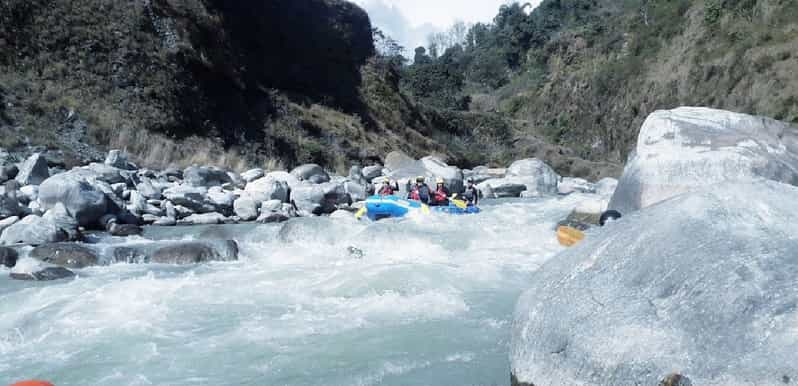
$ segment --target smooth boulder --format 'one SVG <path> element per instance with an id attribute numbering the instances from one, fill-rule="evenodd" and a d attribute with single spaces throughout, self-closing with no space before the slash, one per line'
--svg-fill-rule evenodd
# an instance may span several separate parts
<path id="1" fill-rule="evenodd" d="M 294 188 L 291 193 L 291 200 L 299 210 L 316 215 L 327 214 L 334 212 L 337 208 L 337 205 L 351 203 L 351 198 L 346 192 L 345 188 L 342 184 L 331 182 L 318 184 L 305 183 Z"/>
<path id="2" fill-rule="evenodd" d="M 37 245 L 55 242 L 66 241 L 69 239 L 69 234 L 58 226 L 55 222 L 50 219 L 33 215 L 29 215 L 5 229 L 0 236 L 0 244 L 5 245 L 14 245 L 18 244 L 33 245 Z"/>
<path id="3" fill-rule="evenodd" d="M 657 385 L 662 378 L 675 372 L 688 375 L 695 385 L 774 385 L 796 376 L 795 349 L 798 345 L 795 323 L 798 318 L 795 291 L 798 286 L 798 242 L 792 225 L 798 216 L 798 188 L 768 180 L 720 184 L 679 196 L 634 213 L 595 231 L 577 246 L 558 255 L 536 271 L 516 306 L 511 339 L 511 371 L 518 385 L 547 384 L 580 385 Z"/>
<path id="4" fill-rule="evenodd" d="M 627 164 L 612 199 L 610 207 L 624 213 L 644 208 L 683 193 L 725 181 L 747 180 L 755 176 L 796 185 L 798 184 L 798 129 L 786 123 L 766 118 L 706 108 L 682 107 L 672 110 L 662 110 L 651 113 L 642 126 L 634 153 Z"/>
<path id="5" fill-rule="evenodd" d="M 259 212 L 260 202 L 253 199 L 251 196 L 246 195 L 242 196 L 235 200 L 234 205 L 234 211 L 237 216 L 243 221 L 252 221 L 258 218 Z"/>
<path id="6" fill-rule="evenodd" d="M 42 183 L 39 189 L 39 201 L 45 210 L 53 208 L 60 203 L 64 205 L 70 215 L 77 220 L 80 225 L 87 226 L 94 223 L 108 211 L 108 201 L 104 192 L 90 183 L 86 176 L 78 172 L 68 172 L 50 177 Z"/>
<path id="7" fill-rule="evenodd" d="M 291 175 L 300 181 L 307 181 L 311 183 L 318 184 L 328 182 L 330 181 L 330 177 L 328 173 L 326 173 L 322 167 L 316 164 L 306 164 L 295 168 L 291 171 Z"/>
<path id="8" fill-rule="evenodd" d="M 183 172 L 183 179 L 187 185 L 197 187 L 203 187 L 220 186 L 227 183 L 231 183 L 232 180 L 225 170 L 214 167 L 208 167 L 192 166 L 187 168 Z"/>
<path id="9" fill-rule="evenodd" d="M 280 179 L 281 175 L 270 174 L 249 183 L 245 188 L 245 192 L 256 201 L 260 201 L 279 200 L 283 202 L 288 201 L 290 188 L 289 182 Z M 296 181 L 295 185 L 299 183 Z"/>

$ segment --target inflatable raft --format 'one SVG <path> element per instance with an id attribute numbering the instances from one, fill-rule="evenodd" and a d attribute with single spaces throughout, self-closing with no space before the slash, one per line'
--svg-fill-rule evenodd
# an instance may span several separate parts
<path id="1" fill-rule="evenodd" d="M 396 196 L 381 196 L 375 195 L 366 199 L 364 208 L 359 211 L 356 217 L 360 218 L 365 215 L 372 220 L 377 220 L 396 217 L 404 217 L 408 215 L 419 214 L 428 214 L 432 212 L 438 212 L 459 215 L 480 213 L 480 209 L 476 207 L 459 207 L 453 203 L 448 206 L 430 207 L 420 202 L 401 198 Z"/>

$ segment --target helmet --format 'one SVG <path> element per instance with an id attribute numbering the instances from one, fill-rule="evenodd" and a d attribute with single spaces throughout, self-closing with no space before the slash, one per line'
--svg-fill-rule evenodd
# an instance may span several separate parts
<path id="1" fill-rule="evenodd" d="M 422 184 L 425 180 L 425 177 L 423 176 L 419 176 L 416 178 L 416 182 L 422 182 Z"/>
<path id="2" fill-rule="evenodd" d="M 467 179 L 467 183 L 472 183 L 472 184 L 474 183 L 474 179 L 470 177 Z"/>
<path id="3" fill-rule="evenodd" d="M 445 183 L 444 179 L 439 177 L 439 178 L 436 179 L 436 184 L 443 184 Z"/>
<path id="4" fill-rule="evenodd" d="M 390 183 L 390 180 L 386 177 L 387 178 L 383 178 L 382 181 L 383 184 Z"/>

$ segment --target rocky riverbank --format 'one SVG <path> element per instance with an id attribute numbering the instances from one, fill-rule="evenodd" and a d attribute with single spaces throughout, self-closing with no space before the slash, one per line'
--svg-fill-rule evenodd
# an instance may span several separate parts
<path id="1" fill-rule="evenodd" d="M 292 218 L 324 215 L 350 216 L 361 207 L 364 199 L 385 178 L 397 181 L 402 195 L 417 176 L 424 176 L 430 180 L 442 177 L 453 192 L 462 192 L 466 178 L 474 179 L 485 198 L 522 197 L 579 192 L 604 192 L 607 199 L 587 211 L 604 210 L 617 180 L 606 179 L 594 184 L 582 179 L 562 178 L 549 166 L 537 159 L 518 160 L 506 168 L 477 167 L 472 170 L 463 170 L 432 156 L 416 160 L 400 152 L 387 154 L 385 165 L 353 166 L 348 176 L 331 175 L 319 165 L 306 164 L 289 171 L 271 171 L 252 169 L 241 173 L 210 166 L 193 166 L 183 169 L 152 170 L 138 167 L 121 150 L 111 150 L 104 163 L 95 163 L 64 170 L 49 164 L 45 154 L 36 153 L 17 163 L 9 153 L 0 153 L 0 176 L 4 185 L 0 190 L 0 244 L 4 245 L 5 265 L 14 267 L 18 255 L 28 256 L 47 264 L 14 277 L 27 280 L 43 280 L 71 276 L 71 272 L 59 268 L 80 269 L 89 266 L 119 263 L 145 263 L 149 262 L 183 264 L 217 260 L 233 260 L 237 258 L 235 242 L 230 240 L 221 247 L 202 242 L 156 245 L 137 244 L 135 248 L 121 247 L 108 251 L 106 247 L 93 246 L 86 232 L 105 232 L 114 238 L 141 235 L 144 226 L 176 226 L 251 223 L 280 223 Z"/>

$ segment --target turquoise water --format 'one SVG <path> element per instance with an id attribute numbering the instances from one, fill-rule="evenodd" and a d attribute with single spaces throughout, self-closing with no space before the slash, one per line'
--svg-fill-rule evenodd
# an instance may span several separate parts
<path id="1" fill-rule="evenodd" d="M 484 213 L 469 218 L 443 215 L 372 223 L 343 219 L 316 218 L 294 220 L 285 225 L 239 226 L 220 229 L 238 239 L 242 252 L 241 261 L 188 267 L 153 265 L 119 265 L 79 270 L 79 279 L 46 284 L 13 282 L 0 270 L 0 383 L 30 378 L 48 379 L 58 386 L 122 385 L 509 385 L 509 331 L 515 302 L 538 266 L 561 250 L 552 231 L 555 222 L 567 214 L 580 196 L 564 198 L 499 202 L 485 206 Z M 159 238 L 204 238 L 203 228 L 176 228 L 148 232 Z M 349 252 L 351 246 L 363 251 L 362 259 Z"/>

